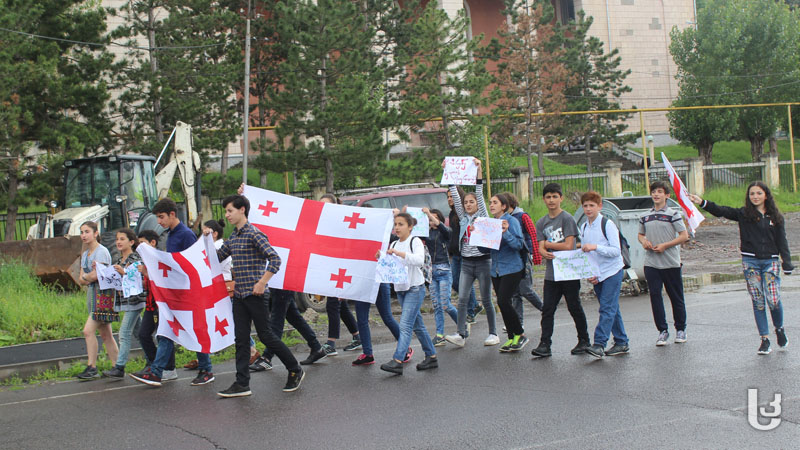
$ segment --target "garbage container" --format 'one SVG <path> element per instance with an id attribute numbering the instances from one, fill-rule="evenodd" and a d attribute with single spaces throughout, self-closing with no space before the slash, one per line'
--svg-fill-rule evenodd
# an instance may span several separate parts
<path id="1" fill-rule="evenodd" d="M 613 221 L 630 245 L 631 268 L 626 271 L 626 279 L 639 280 L 638 285 L 633 287 L 635 291 L 646 291 L 646 284 L 644 280 L 644 265 L 645 251 L 638 240 L 639 218 L 647 211 L 653 208 L 653 202 L 651 196 L 634 196 L 629 192 L 625 192 L 622 197 L 604 198 L 601 213 L 605 217 Z M 586 219 L 583 210 L 580 206 L 574 216 L 580 230 Z M 683 212 L 679 204 L 670 197 L 667 201 L 667 206 L 676 210 Z"/>

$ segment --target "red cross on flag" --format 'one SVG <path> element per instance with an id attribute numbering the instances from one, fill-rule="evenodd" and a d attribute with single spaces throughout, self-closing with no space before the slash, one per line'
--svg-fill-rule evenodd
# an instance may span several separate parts
<path id="1" fill-rule="evenodd" d="M 280 270 L 269 282 L 269 287 L 375 303 L 379 284 L 375 282 L 376 251 L 387 248 L 393 221 L 392 213 L 389 209 L 366 208 L 332 204 L 294 197 L 246 185 L 243 192 L 250 202 L 249 221 L 267 235 L 271 244 L 281 256 L 282 263 Z"/>
<path id="2" fill-rule="evenodd" d="M 158 250 L 146 245 L 140 245 L 136 248 L 148 270 L 149 286 L 159 307 L 159 321 L 157 334 L 168 338 L 190 350 L 206 353 L 213 353 L 234 344 L 234 327 L 231 301 L 228 296 L 220 265 L 211 236 L 205 236 L 183 252 L 169 253 Z"/>

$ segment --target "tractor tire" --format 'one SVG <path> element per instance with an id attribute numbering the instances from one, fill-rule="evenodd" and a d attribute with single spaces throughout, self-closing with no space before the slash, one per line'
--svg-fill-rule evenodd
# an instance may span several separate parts
<path id="1" fill-rule="evenodd" d="M 112 262 L 116 261 L 120 258 L 120 254 L 115 244 L 116 238 L 116 233 L 113 231 L 106 231 L 100 234 L 100 244 L 104 246 L 110 252 Z"/>

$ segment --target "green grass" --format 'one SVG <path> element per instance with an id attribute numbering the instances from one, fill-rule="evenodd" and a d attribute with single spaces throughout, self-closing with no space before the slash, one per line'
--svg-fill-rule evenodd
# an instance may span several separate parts
<path id="1" fill-rule="evenodd" d="M 586 173 L 586 165 L 569 165 L 556 162 L 547 158 L 544 158 L 544 165 L 545 171 L 548 176 L 553 175 L 572 174 L 581 173 Z M 527 156 L 514 156 L 515 166 L 520 167 L 527 167 Z M 536 155 L 533 155 L 533 160 L 534 176 L 539 176 L 538 159 Z M 513 176 L 511 174 L 501 175 L 497 173 L 496 177 L 500 178 Z"/>
<path id="2" fill-rule="evenodd" d="M 743 206 L 745 197 L 746 187 L 739 188 L 714 188 L 706 191 L 702 197 L 715 203 L 726 206 L 739 207 Z M 800 211 L 800 193 L 794 193 L 784 189 L 783 191 L 773 192 L 776 203 L 781 212 L 795 212 Z M 706 213 L 706 216 L 711 216 Z"/>
<path id="3" fill-rule="evenodd" d="M 718 164 L 743 163 L 752 162 L 752 158 L 750 152 L 750 143 L 747 141 L 727 141 L 714 144 L 712 156 L 713 163 Z M 660 153 L 664 152 L 671 161 L 675 161 L 698 156 L 697 150 L 692 147 L 681 145 L 671 145 L 655 148 L 656 160 L 661 161 Z M 778 144 L 779 160 L 791 160 L 790 152 L 790 148 L 788 140 L 779 140 Z M 795 158 L 800 160 L 800 144 L 795 144 Z M 765 142 L 765 148 L 768 149 L 768 144 Z"/>

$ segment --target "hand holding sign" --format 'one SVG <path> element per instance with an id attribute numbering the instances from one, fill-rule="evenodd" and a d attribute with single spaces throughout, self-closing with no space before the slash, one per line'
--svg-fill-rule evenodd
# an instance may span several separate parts
<path id="1" fill-rule="evenodd" d="M 414 236 L 418 236 L 428 238 L 430 229 L 429 220 L 428 216 L 424 213 L 422 208 L 410 207 L 406 207 L 404 211 L 410 214 L 415 220 L 416 218 L 417 223 L 412 230 L 411 235 Z"/>
<path id="2" fill-rule="evenodd" d="M 401 258 L 391 254 L 382 254 L 378 261 L 375 274 L 376 281 L 385 283 L 408 284 L 408 269 Z"/>
<path id="3" fill-rule="evenodd" d="M 599 272 L 596 264 L 594 261 L 593 254 L 584 252 L 580 250 L 572 250 L 568 251 L 558 251 L 554 252 L 553 266 L 554 280 L 557 281 L 588 279 L 596 276 Z"/>
<path id="4" fill-rule="evenodd" d="M 96 272 L 100 289 L 109 289 L 122 290 L 122 276 L 111 266 L 100 263 L 96 263 Z"/>
<path id="5" fill-rule="evenodd" d="M 142 264 L 137 262 L 126 267 L 122 276 L 121 286 L 124 297 L 129 297 L 141 294 L 143 291 L 142 275 L 137 268 L 137 266 Z"/>
<path id="6" fill-rule="evenodd" d="M 503 230 L 503 220 L 484 217 L 477 217 L 473 223 L 470 234 L 469 245 L 491 248 L 497 250 L 500 246 Z"/>
<path id="7" fill-rule="evenodd" d="M 440 184 L 445 185 L 475 185 L 476 183 L 479 168 L 476 162 L 476 158 L 470 156 L 468 157 L 445 157 L 443 165 L 443 176 Z"/>

